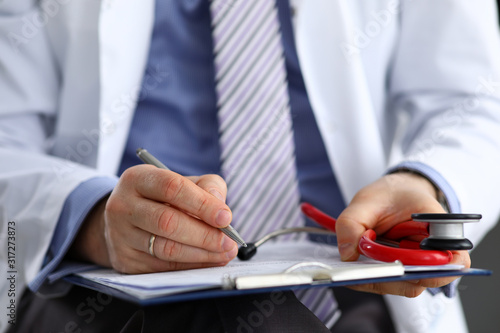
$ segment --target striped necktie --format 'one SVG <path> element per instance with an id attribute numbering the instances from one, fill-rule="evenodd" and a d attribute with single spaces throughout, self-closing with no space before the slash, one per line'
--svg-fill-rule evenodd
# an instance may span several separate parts
<path id="1" fill-rule="evenodd" d="M 222 160 L 222 173 L 228 185 L 228 203 L 233 212 L 233 224 L 245 239 L 254 240 L 277 228 L 305 225 L 299 207 L 299 194 L 296 173 L 293 136 L 286 79 L 286 74 L 276 8 L 272 0 L 254 0 L 250 1 L 236 0 L 214 0 L 211 4 L 215 58 L 215 69 L 218 104 L 218 114 Z"/>
<path id="2" fill-rule="evenodd" d="M 305 225 L 299 207 L 300 197 L 298 188 L 294 146 L 284 56 L 277 11 L 274 0 L 212 0 L 211 7 L 215 62 L 215 74 L 222 163 L 222 172 L 228 187 L 227 202 L 233 213 L 233 224 L 246 241 L 253 241 L 276 229 Z M 315 288 L 302 291 L 298 298 L 324 322 L 331 322 L 336 312 L 336 303 L 330 291 Z"/>

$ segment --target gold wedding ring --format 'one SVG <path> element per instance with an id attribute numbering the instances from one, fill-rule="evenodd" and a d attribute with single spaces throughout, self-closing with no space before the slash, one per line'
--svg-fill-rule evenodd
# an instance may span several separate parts
<path id="1" fill-rule="evenodd" d="M 149 239 L 149 245 L 148 250 L 150 255 L 154 257 L 155 257 L 154 248 L 154 244 L 156 237 L 156 235 L 152 233 Z"/>

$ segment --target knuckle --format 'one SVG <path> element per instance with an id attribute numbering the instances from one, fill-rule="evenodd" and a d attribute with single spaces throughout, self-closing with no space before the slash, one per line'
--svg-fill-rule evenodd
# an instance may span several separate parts
<path id="1" fill-rule="evenodd" d="M 137 167 L 130 167 L 125 170 L 120 177 L 120 181 L 127 183 L 132 182 L 136 180 L 138 174 Z"/>
<path id="2" fill-rule="evenodd" d="M 227 185 L 225 181 L 220 175 L 215 174 L 211 174 L 206 176 L 209 177 L 210 181 L 214 182 L 216 184 L 220 187 L 225 190 L 227 189 Z"/>
<path id="3" fill-rule="evenodd" d="M 342 213 L 337 220 L 336 224 L 336 228 L 345 228 L 351 225 L 359 224 L 358 223 L 358 221 L 353 215 L 349 214 L 350 213 L 346 211 Z"/>
<path id="4" fill-rule="evenodd" d="M 182 248 L 183 248 L 182 244 L 169 240 L 168 240 L 164 243 L 163 247 L 162 252 L 167 260 L 177 260 L 175 259 L 181 258 L 180 257 L 182 253 Z M 175 262 L 171 262 L 171 264 L 175 264 Z"/>
<path id="5" fill-rule="evenodd" d="M 177 232 L 179 225 L 179 217 L 175 209 L 160 208 L 157 210 L 161 210 L 157 219 L 157 227 L 160 231 L 162 236 L 168 239 Z"/>
<path id="6" fill-rule="evenodd" d="M 214 233 L 211 229 L 203 231 L 201 247 L 205 249 L 209 249 L 213 247 L 214 247 L 215 244 L 222 244 L 222 238 L 225 236 L 221 233 L 217 233 L 219 232 Z"/>
<path id="7" fill-rule="evenodd" d="M 420 295 L 425 289 L 426 288 L 420 287 L 411 286 L 411 287 L 405 289 L 404 296 L 410 298 L 414 298 Z"/>
<path id="8" fill-rule="evenodd" d="M 210 206 L 210 201 L 208 197 L 203 197 L 200 201 L 198 206 L 196 210 L 196 214 L 201 214 L 207 210 Z"/>
<path id="9" fill-rule="evenodd" d="M 164 189 L 164 194 L 167 199 L 168 200 L 177 201 L 179 198 L 182 191 L 186 184 L 184 178 L 179 176 L 172 176 L 165 180 Z"/>
<path id="10" fill-rule="evenodd" d="M 105 214 L 110 214 L 115 215 L 122 214 L 130 209 L 128 205 L 126 205 L 124 201 L 119 197 L 115 195 L 111 195 L 108 199 L 106 203 L 105 210 Z"/>

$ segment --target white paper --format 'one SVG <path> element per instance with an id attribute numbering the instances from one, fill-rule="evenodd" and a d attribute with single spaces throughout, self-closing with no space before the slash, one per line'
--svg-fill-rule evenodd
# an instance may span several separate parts
<path id="1" fill-rule="evenodd" d="M 302 241 L 300 242 L 283 242 L 267 243 L 259 247 L 254 257 L 248 261 L 242 261 L 236 258 L 227 265 L 223 267 L 206 268 L 169 272 L 133 275 L 121 274 L 109 269 L 101 269 L 77 274 L 80 276 L 98 283 L 121 290 L 134 296 L 142 299 L 174 294 L 189 291 L 212 288 L 221 286 L 224 277 L 232 277 L 265 274 L 279 273 L 296 264 L 304 262 L 320 262 L 333 267 L 345 267 L 355 265 L 361 265 L 380 262 L 361 256 L 357 262 L 341 262 L 337 247 L 324 244 Z"/>

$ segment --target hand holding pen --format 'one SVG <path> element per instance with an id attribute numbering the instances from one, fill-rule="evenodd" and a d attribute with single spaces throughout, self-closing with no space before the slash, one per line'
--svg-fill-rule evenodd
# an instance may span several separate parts
<path id="1" fill-rule="evenodd" d="M 170 170 L 169 168 L 165 166 L 162 162 L 157 159 L 150 153 L 146 149 L 138 148 L 136 154 L 144 163 L 153 165 L 161 169 Z M 226 226 L 228 227 L 221 228 L 221 231 L 240 245 L 247 248 L 247 244 L 245 242 L 235 229 L 230 225 Z"/>
<path id="2" fill-rule="evenodd" d="M 149 165 L 140 164 L 127 169 L 121 176 L 109 198 L 96 205 L 85 221 L 74 243 L 71 254 L 75 257 L 115 269 L 120 272 L 129 273 L 143 273 L 217 266 L 225 265 L 237 255 L 237 243 L 220 231 L 228 227 L 232 218 L 231 211 L 225 202 L 227 188 L 223 179 L 216 175 L 205 175 L 194 177 L 185 177 L 174 172 Z"/>

